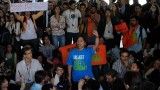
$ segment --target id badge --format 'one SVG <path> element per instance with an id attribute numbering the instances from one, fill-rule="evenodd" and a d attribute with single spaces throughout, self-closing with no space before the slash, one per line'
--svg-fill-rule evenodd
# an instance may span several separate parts
<path id="1" fill-rule="evenodd" d="M 28 78 L 27 82 L 29 83 L 33 82 Z"/>

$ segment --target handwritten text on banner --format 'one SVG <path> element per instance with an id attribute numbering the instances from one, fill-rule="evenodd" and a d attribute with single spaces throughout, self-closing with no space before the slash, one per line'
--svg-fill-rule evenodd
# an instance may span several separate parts
<path id="1" fill-rule="evenodd" d="M 46 2 L 36 2 L 34 3 L 11 3 L 10 7 L 10 11 L 13 12 L 18 12 L 31 11 L 37 11 L 48 10 L 48 3 Z"/>

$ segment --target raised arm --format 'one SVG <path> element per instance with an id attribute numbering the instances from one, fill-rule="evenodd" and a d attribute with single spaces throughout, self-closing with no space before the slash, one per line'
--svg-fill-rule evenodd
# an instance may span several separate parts
<path id="1" fill-rule="evenodd" d="M 39 17 L 43 15 L 44 11 L 41 11 L 36 14 L 33 14 L 32 16 L 35 20 L 39 18 Z"/>
<path id="2" fill-rule="evenodd" d="M 24 16 L 19 15 L 15 12 L 14 11 L 15 18 L 20 21 L 23 22 Z"/>
<path id="3" fill-rule="evenodd" d="M 94 29 L 93 34 L 94 34 L 96 38 L 95 39 L 95 45 L 93 47 L 94 51 L 95 50 L 98 48 L 99 44 L 99 36 L 97 31 L 95 30 Z"/>

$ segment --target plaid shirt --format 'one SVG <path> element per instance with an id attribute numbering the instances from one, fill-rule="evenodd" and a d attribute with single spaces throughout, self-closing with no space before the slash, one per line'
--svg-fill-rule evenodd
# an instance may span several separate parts
<path id="1" fill-rule="evenodd" d="M 120 59 L 116 60 L 113 64 L 112 69 L 116 70 L 118 72 L 118 76 L 119 78 L 123 78 L 125 73 L 130 70 L 128 69 L 130 68 L 125 67 L 122 63 Z M 129 60 L 129 65 L 131 62 L 131 60 Z"/>

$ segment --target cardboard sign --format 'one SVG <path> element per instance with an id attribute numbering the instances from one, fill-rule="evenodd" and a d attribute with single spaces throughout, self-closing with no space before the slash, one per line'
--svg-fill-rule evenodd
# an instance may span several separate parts
<path id="1" fill-rule="evenodd" d="M 96 54 L 92 56 L 92 65 L 102 65 L 107 63 L 107 59 L 106 46 L 104 45 L 99 45 L 99 46 L 96 51 Z"/>
<path id="2" fill-rule="evenodd" d="M 98 50 L 97 48 L 96 53 L 97 54 L 93 55 L 92 60 L 92 65 L 102 65 L 107 63 L 107 58 L 106 60 L 107 56 L 106 51 L 106 46 L 104 45 L 99 45 Z M 62 55 L 62 60 L 64 65 L 66 65 L 66 62 L 68 58 L 68 56 L 71 50 L 76 47 L 76 44 L 73 44 L 59 48 L 60 51 Z"/>
<path id="3" fill-rule="evenodd" d="M 31 11 L 39 11 L 48 10 L 48 2 L 36 2 L 32 3 L 11 3 L 10 6 L 10 11 L 13 12 L 18 12 Z"/>
<path id="4" fill-rule="evenodd" d="M 66 62 L 68 58 L 68 56 L 71 50 L 76 47 L 76 44 L 72 44 L 70 45 L 69 45 L 59 48 L 60 53 L 61 51 L 62 56 L 62 60 L 64 65 L 66 65 Z"/>

